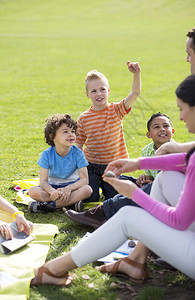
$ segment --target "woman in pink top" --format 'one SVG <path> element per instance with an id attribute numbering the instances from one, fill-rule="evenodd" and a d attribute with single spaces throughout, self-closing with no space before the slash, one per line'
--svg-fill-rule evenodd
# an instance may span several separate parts
<path id="1" fill-rule="evenodd" d="M 146 194 L 132 182 L 120 180 L 116 178 L 104 177 L 104 180 L 110 184 L 121 194 L 132 199 L 143 208 L 128 206 L 122 208 L 110 219 L 81 244 L 72 248 L 70 252 L 47 263 L 43 266 L 35 270 L 35 277 L 32 281 L 32 285 L 41 284 L 46 284 L 67 285 L 71 282 L 72 278 L 67 272 L 75 268 L 80 267 L 110 253 L 116 249 L 130 237 L 135 237 L 140 241 L 128 257 L 120 260 L 115 263 L 104 265 L 98 268 L 100 271 L 114 274 L 117 272 L 125 274 L 131 278 L 141 280 L 146 280 L 149 276 L 146 269 L 146 260 L 150 249 L 173 266 L 195 280 L 195 163 L 195 147 L 188 154 L 182 153 L 173 154 L 156 157 L 148 157 L 146 158 L 118 160 L 109 164 L 105 172 L 109 170 L 113 171 L 117 177 L 122 173 L 130 172 L 140 169 L 153 169 L 162 170 L 155 179 L 150 196 Z M 184 80 L 179 86 L 176 91 L 177 99 L 177 104 L 180 109 L 180 119 L 184 121 L 189 132 L 195 133 L 195 75 L 191 75 Z M 172 186 L 170 189 L 170 182 Z"/>

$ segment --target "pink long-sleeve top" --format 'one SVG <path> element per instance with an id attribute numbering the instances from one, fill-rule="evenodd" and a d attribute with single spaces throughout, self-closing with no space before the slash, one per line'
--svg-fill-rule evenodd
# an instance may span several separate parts
<path id="1" fill-rule="evenodd" d="M 164 203 L 159 202 L 152 198 L 141 190 L 140 188 L 135 190 L 133 193 L 132 198 L 136 203 L 142 207 L 152 215 L 164 223 L 174 228 L 181 230 L 186 230 L 192 223 L 195 219 L 195 153 L 194 151 L 190 158 L 187 167 L 185 162 L 186 154 L 182 153 L 159 156 L 153 157 L 146 157 L 140 158 L 140 169 L 145 169 L 170 170 L 182 172 L 185 172 L 185 180 L 183 190 L 180 196 L 180 198 L 176 207 L 170 206 Z"/>

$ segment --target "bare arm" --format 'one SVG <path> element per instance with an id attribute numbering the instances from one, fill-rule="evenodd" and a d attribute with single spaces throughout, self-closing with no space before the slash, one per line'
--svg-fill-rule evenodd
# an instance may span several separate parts
<path id="1" fill-rule="evenodd" d="M 134 63 L 130 63 L 128 60 L 127 64 L 129 71 L 133 73 L 133 80 L 132 89 L 130 93 L 125 99 L 124 104 L 127 111 L 132 106 L 135 101 L 137 97 L 140 93 L 141 89 L 141 78 L 140 73 L 141 69 L 139 65 L 140 64 L 136 62 Z"/>
<path id="2" fill-rule="evenodd" d="M 188 152 L 191 148 L 195 147 L 195 143 L 194 141 L 185 143 L 179 143 L 174 141 L 172 142 L 168 142 L 162 145 L 156 150 L 155 155 L 162 155 L 171 153 L 175 153 Z"/>
<path id="3" fill-rule="evenodd" d="M 83 186 L 88 184 L 88 174 L 87 167 L 82 167 L 84 168 L 79 169 L 79 177 L 80 179 L 76 182 L 72 184 L 70 184 L 66 187 L 64 188 L 67 189 L 71 189 L 71 191 L 77 190 L 78 189 Z"/>
<path id="4" fill-rule="evenodd" d="M 5 199 L 0 195 L 0 208 L 3 210 L 12 214 L 17 211 L 18 211 L 18 209 L 8 201 Z"/>
<path id="5" fill-rule="evenodd" d="M 49 194 L 51 195 L 55 190 L 48 182 L 48 178 L 49 170 L 47 169 L 43 169 L 45 168 L 40 167 L 40 187 Z"/>
<path id="6" fill-rule="evenodd" d="M 25 217 L 21 214 L 16 214 L 16 223 L 19 231 L 23 231 L 27 234 L 29 235 L 31 230 L 31 228 Z M 5 199 L 0 195 L 0 208 L 5 211 L 10 213 L 13 214 L 16 212 L 18 212 L 18 209 L 8 201 Z M 12 240 L 13 236 L 12 232 L 9 226 L 9 224 L 5 223 L 1 225 L 0 226 L 0 230 L 3 237 L 10 238 L 11 238 Z"/>

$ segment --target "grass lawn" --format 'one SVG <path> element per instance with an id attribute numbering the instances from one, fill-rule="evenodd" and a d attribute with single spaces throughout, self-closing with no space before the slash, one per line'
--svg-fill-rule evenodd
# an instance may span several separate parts
<path id="1" fill-rule="evenodd" d="M 37 177 L 39 172 L 37 162 L 41 153 L 47 146 L 43 139 L 44 120 L 53 113 L 69 113 L 75 119 L 92 104 L 85 94 L 84 83 L 86 73 L 92 69 L 96 69 L 104 73 L 108 78 L 111 88 L 110 101 L 119 101 L 131 91 L 132 77 L 126 66 L 126 60 L 139 61 L 142 69 L 142 91 L 131 112 L 124 120 L 124 129 L 126 141 L 130 157 L 134 157 L 140 155 L 142 147 L 149 142 L 146 136 L 146 123 L 151 114 L 159 111 L 169 115 L 176 130 L 174 139 L 181 142 L 192 141 L 194 136 L 188 133 L 183 123 L 179 121 L 179 112 L 176 106 L 174 91 L 177 86 L 190 72 L 190 65 L 185 62 L 185 48 L 186 34 L 190 28 L 195 26 L 194 21 L 195 9 L 194 0 L 160 0 L 152 1 L 136 0 L 101 0 L 97 1 L 81 0 L 54 0 L 0 0 L 0 103 L 1 121 L 0 134 L 1 138 L 0 155 L 0 170 L 1 194 L 13 202 L 14 194 L 12 180 Z M 50 286 L 44 286 L 31 289 L 31 299 L 116 299 L 116 294 L 110 286 L 112 279 L 105 275 L 101 275 L 93 269 L 91 264 L 76 272 L 78 276 L 76 284 L 67 289 Z M 74 224 L 66 219 L 62 212 L 53 214 L 39 215 L 26 213 L 26 217 L 36 223 L 53 223 L 59 226 L 60 232 L 51 247 L 48 257 L 50 259 L 70 249 L 85 232 L 91 229 Z M 81 276 L 83 272 L 90 276 L 90 281 L 83 280 Z M 184 278 L 176 282 L 185 289 Z M 88 288 L 89 282 L 94 283 L 95 288 Z M 136 172 L 132 175 L 137 176 L 141 172 Z M 21 205 L 20 210 L 27 208 Z"/>

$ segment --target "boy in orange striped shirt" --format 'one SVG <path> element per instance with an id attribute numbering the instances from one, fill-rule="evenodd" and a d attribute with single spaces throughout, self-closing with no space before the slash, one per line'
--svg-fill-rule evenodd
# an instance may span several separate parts
<path id="1" fill-rule="evenodd" d="M 93 105 L 86 111 L 81 114 L 78 119 L 78 131 L 79 135 L 76 141 L 76 146 L 83 150 L 89 163 L 88 169 L 89 179 L 89 185 L 93 188 L 93 192 L 89 199 L 84 200 L 87 202 L 94 202 L 99 201 L 99 187 L 101 187 L 106 200 L 118 193 L 108 184 L 102 180 L 102 176 L 107 165 L 110 162 L 120 158 L 128 158 L 128 154 L 124 138 L 122 126 L 122 120 L 126 114 L 130 111 L 133 104 L 139 94 L 141 89 L 140 68 L 139 63 L 130 63 L 128 60 L 127 64 L 129 71 L 133 73 L 133 80 L 132 89 L 128 96 L 120 102 L 114 103 L 108 103 L 108 96 L 110 93 L 110 89 L 108 81 L 105 75 L 95 70 L 90 71 L 87 75 L 85 82 L 87 97 L 91 99 Z"/>

